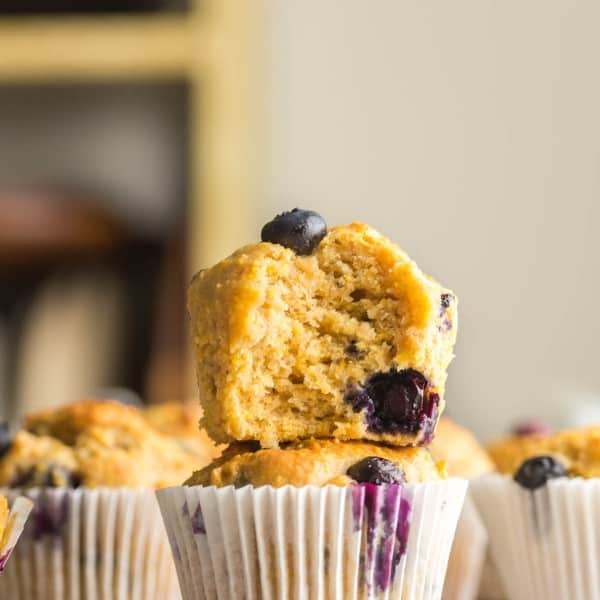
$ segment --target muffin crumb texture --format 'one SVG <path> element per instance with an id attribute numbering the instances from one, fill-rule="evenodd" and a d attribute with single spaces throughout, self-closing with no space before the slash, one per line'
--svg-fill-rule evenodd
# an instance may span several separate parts
<path id="1" fill-rule="evenodd" d="M 213 267 L 199 273 L 191 282 L 188 297 L 199 389 L 205 417 L 202 424 L 217 442 L 256 440 L 266 448 L 297 439 L 324 438 L 379 441 L 401 446 L 428 442 L 444 406 L 443 392 L 456 334 L 456 297 L 423 273 L 401 249 L 366 225 L 356 223 L 330 229 L 311 255 L 300 255 L 279 244 L 265 242 L 246 246 Z"/>

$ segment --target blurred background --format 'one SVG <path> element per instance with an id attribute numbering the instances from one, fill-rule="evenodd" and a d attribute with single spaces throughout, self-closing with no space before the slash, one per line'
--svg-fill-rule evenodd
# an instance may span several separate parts
<path id="1" fill-rule="evenodd" d="M 540 417 L 556 427 L 600 420 L 600 371 L 598 367 L 596 303 L 600 295 L 600 135 L 599 4 L 590 0 L 566 3 L 556 0 L 433 3 L 380 0 L 375 5 L 355 0 L 189 0 L 90 0 L 84 4 L 65 0 L 0 0 L 0 407 L 3 417 L 97 393 L 156 402 L 193 396 L 183 295 L 189 275 L 259 236 L 260 226 L 276 213 L 297 205 L 318 210 L 331 223 L 365 220 L 398 242 L 420 265 L 459 295 L 461 326 L 447 392 L 448 412 L 487 439 L 525 418 Z"/>

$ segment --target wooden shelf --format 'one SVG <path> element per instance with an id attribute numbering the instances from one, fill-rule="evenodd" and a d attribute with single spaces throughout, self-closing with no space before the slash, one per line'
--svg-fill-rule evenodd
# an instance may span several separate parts
<path id="1" fill-rule="evenodd" d="M 59 80 L 97 80 L 181 78 L 188 75 L 190 56 L 197 56 L 202 49 L 202 43 L 194 17 L 183 15 L 121 15 L 117 16 L 72 17 L 0 17 L 0 82 L 49 82 Z"/>

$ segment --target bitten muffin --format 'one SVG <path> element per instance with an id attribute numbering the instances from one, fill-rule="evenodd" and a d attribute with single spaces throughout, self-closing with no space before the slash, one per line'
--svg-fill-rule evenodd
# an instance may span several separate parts
<path id="1" fill-rule="evenodd" d="M 199 423 L 202 413 L 200 406 L 196 403 L 186 403 L 169 402 L 146 407 L 141 413 L 150 425 L 160 432 L 177 440 L 184 447 L 195 453 L 198 458 L 197 468 L 207 464 L 213 459 L 220 455 L 222 448 L 215 445 L 204 429 L 199 428 Z"/>
<path id="2" fill-rule="evenodd" d="M 564 468 L 564 474 L 571 477 L 595 478 L 600 476 L 600 425 L 583 428 L 563 431 L 550 434 L 517 435 L 502 439 L 490 445 L 488 450 L 499 472 L 506 474 L 512 474 L 517 473 L 525 461 L 537 457 L 550 457 Z M 549 468 L 555 468 L 547 460 Z"/>
<path id="3" fill-rule="evenodd" d="M 25 429 L 18 431 L 0 461 L 0 486 L 19 488 L 34 487 L 121 487 L 143 487 L 156 488 L 179 484 L 198 464 L 197 454 L 185 448 L 175 438 L 162 434 L 149 425 L 138 410 L 112 401 L 82 401 L 56 409 L 36 413 L 25 418 Z"/>
<path id="4" fill-rule="evenodd" d="M 446 417 L 442 417 L 437 428 L 435 438 L 429 446 L 432 455 L 437 459 L 445 461 L 449 475 L 469 479 L 476 477 L 494 470 L 494 464 L 490 457 L 475 437 L 472 432 Z"/>
<path id="5" fill-rule="evenodd" d="M 255 444 L 235 444 L 226 449 L 221 458 L 194 474 L 184 485 L 222 486 L 232 485 L 239 488 L 248 485 L 255 487 L 267 485 L 278 487 L 289 485 L 296 487 L 311 485 L 317 486 L 332 485 L 344 486 L 353 483 L 415 483 L 445 479 L 444 463 L 436 463 L 427 449 L 415 447 L 397 448 L 371 443 L 313 439 L 284 445 L 280 448 L 261 449 Z"/>
<path id="6" fill-rule="evenodd" d="M 363 439 L 398 445 L 414 445 L 430 441 L 442 409 L 446 370 L 452 358 L 457 326 L 457 297 L 424 273 L 400 248 L 368 226 L 359 223 L 327 229 L 323 221 L 310 245 L 302 244 L 320 217 L 308 210 L 281 214 L 263 229 L 263 242 L 246 246 L 213 267 L 197 273 L 189 288 L 188 301 L 199 390 L 204 410 L 203 424 L 215 441 L 258 440 L 264 448 L 291 440 L 312 438 Z"/>

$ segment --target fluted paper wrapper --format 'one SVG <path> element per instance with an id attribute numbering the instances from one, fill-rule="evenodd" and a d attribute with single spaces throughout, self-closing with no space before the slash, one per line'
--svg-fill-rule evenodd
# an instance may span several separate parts
<path id="1" fill-rule="evenodd" d="M 508 476 L 495 475 L 484 477 L 472 483 L 473 495 L 490 537 L 490 545 L 494 562 L 499 572 L 506 595 L 511 600 L 600 600 L 600 480 L 590 480 L 561 478 L 549 481 L 547 485 L 532 492 L 521 487 Z"/>
<path id="2" fill-rule="evenodd" d="M 22 533 L 29 515 L 33 507 L 32 501 L 26 498 L 21 497 L 17 497 L 12 504 L 9 514 L 6 529 L 3 535 L 0 539 L 0 571 L 4 570 L 8 561 L 16 546 L 18 540 Z"/>
<path id="3" fill-rule="evenodd" d="M 481 600 L 506 600 L 507 596 L 504 591 L 502 585 L 498 571 L 493 561 L 489 547 L 488 550 L 482 571 L 478 599 Z"/>
<path id="4" fill-rule="evenodd" d="M 479 587 L 486 553 L 488 538 L 485 528 L 471 498 L 467 495 L 458 523 L 454 540 L 450 554 L 443 594 L 443 600 L 475 600 L 478 596 Z"/>
<path id="5" fill-rule="evenodd" d="M 33 500 L 34 507 L 24 531 L 0 580 L 0 598 L 14 600 L 176 600 L 180 598 L 175 570 L 159 510 L 152 490 L 112 489 L 82 489 L 73 490 L 61 489 L 35 489 L 19 492 Z M 18 493 L 5 489 L 4 493 L 10 500 Z"/>
<path id="6" fill-rule="evenodd" d="M 448 557 L 467 484 L 463 479 L 432 483 L 378 486 L 366 484 L 348 486 L 260 488 L 177 487 L 157 492 L 175 560 L 184 600 L 240 599 L 279 600 L 401 598 L 405 600 L 433 600 L 441 597 Z"/>

